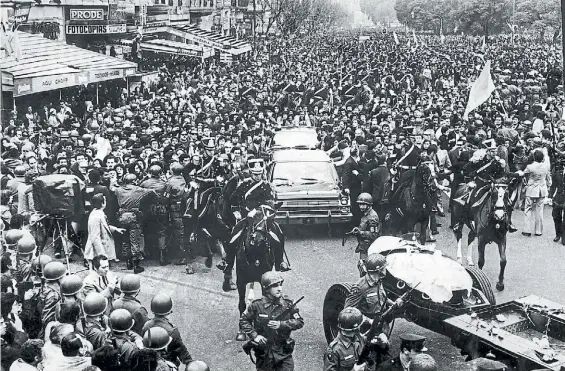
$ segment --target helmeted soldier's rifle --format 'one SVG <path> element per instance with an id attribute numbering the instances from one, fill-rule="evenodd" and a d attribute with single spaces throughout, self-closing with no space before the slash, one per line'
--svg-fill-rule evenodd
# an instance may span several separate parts
<path id="1" fill-rule="evenodd" d="M 373 362 L 370 358 L 371 348 L 371 343 L 374 337 L 380 332 L 385 321 L 397 306 L 395 305 L 391 305 L 385 311 L 380 314 L 379 318 L 373 321 L 369 330 L 366 335 L 366 341 L 362 350 L 356 363 L 358 365 L 369 362 Z M 418 287 L 421 282 L 420 282 L 411 288 L 398 298 L 403 301 L 412 294 L 413 291 Z"/>

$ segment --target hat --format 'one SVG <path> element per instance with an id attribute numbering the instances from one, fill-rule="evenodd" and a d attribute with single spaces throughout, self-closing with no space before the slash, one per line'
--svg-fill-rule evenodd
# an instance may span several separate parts
<path id="1" fill-rule="evenodd" d="M 503 371 L 507 370 L 507 366 L 504 363 L 497 361 L 484 358 L 479 360 L 478 360 L 476 364 L 477 368 L 475 369 L 478 371 Z"/>
<path id="2" fill-rule="evenodd" d="M 426 337 L 414 334 L 408 333 L 404 334 L 402 334 L 398 337 L 401 339 L 401 344 L 400 348 L 402 349 L 403 347 L 408 346 L 413 349 L 420 352 L 424 352 L 428 350 L 424 346 L 424 342 L 426 339 Z"/>

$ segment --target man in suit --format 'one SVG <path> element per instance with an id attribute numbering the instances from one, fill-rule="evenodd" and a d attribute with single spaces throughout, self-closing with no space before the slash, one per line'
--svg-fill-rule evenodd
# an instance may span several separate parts
<path id="1" fill-rule="evenodd" d="M 101 254 L 93 258 L 92 263 L 93 270 L 84 278 L 82 293 L 85 298 L 90 292 L 96 292 L 101 294 L 108 299 L 108 305 L 106 310 L 106 314 L 109 315 L 113 307 L 113 301 L 114 295 L 119 295 L 118 278 L 114 273 L 110 271 L 109 262 L 107 258 Z"/>
<path id="2" fill-rule="evenodd" d="M 352 148 L 349 156 L 343 165 L 342 181 L 344 192 L 350 196 L 350 200 L 352 215 L 352 224 L 355 226 L 359 225 L 361 216 L 361 212 L 357 203 L 357 199 L 362 190 L 362 179 L 361 168 L 359 164 L 360 160 L 359 154 L 357 148 Z"/>
<path id="3" fill-rule="evenodd" d="M 425 337 L 413 334 L 402 334 L 399 336 L 401 341 L 400 348 L 400 354 L 396 357 L 380 364 L 376 371 L 403 371 L 408 370 L 411 360 L 419 354 L 427 350 L 424 346 Z"/>
<path id="4" fill-rule="evenodd" d="M 364 188 L 364 191 L 370 193 L 373 199 L 373 208 L 378 214 L 380 219 L 384 221 L 383 208 L 383 204 L 387 201 L 384 197 L 389 195 L 386 194 L 386 187 L 390 180 L 391 176 L 390 172 L 386 164 L 386 157 L 383 153 L 376 156 L 377 163 L 377 167 L 370 171 L 367 184 L 363 184 Z"/>
<path id="5" fill-rule="evenodd" d="M 553 198 L 553 203 L 552 216 L 554 223 L 556 235 L 553 242 L 558 242 L 561 240 L 562 244 L 565 245 L 565 219 L 564 215 L 565 211 L 565 168 L 563 165 L 565 163 L 565 155 L 559 155 L 559 161 L 562 165 L 557 166 L 553 174 L 551 194 Z"/>

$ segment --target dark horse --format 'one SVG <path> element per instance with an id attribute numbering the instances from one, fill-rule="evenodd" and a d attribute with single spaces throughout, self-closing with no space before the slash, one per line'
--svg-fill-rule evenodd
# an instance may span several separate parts
<path id="1" fill-rule="evenodd" d="M 470 230 L 468 236 L 467 259 L 468 265 L 474 265 L 472 257 L 472 243 L 478 236 L 478 248 L 479 256 L 478 265 L 481 270 L 485 263 L 485 246 L 491 242 L 497 243 L 500 257 L 500 270 L 496 288 L 500 291 L 504 290 L 504 273 L 507 262 L 506 253 L 506 238 L 509 227 L 509 217 L 506 206 L 516 201 L 509 199 L 509 189 L 515 188 L 517 184 L 514 179 L 509 184 L 494 181 L 486 184 L 477 190 L 478 200 L 472 205 L 463 205 L 457 201 L 452 204 L 451 221 L 457 241 L 457 258 L 459 262 L 463 263 L 461 244 L 464 224 L 468 226 Z M 454 199 L 459 199 L 468 192 L 468 184 L 462 184 L 456 192 Z"/>
<path id="2" fill-rule="evenodd" d="M 260 282 L 262 275 L 266 272 L 272 270 L 275 264 L 278 268 L 283 260 L 284 244 L 284 237 L 282 240 L 278 231 L 271 230 L 279 227 L 272 227 L 269 219 L 274 217 L 274 210 L 269 207 L 261 206 L 256 212 L 252 211 L 242 223 L 247 223 L 246 227 L 239 230 L 232 238 L 230 242 L 236 244 L 237 248 L 236 257 L 236 284 L 239 296 L 239 301 L 238 306 L 240 314 L 246 309 L 246 298 L 245 300 L 246 287 L 248 283 Z M 245 335 L 242 333 L 238 333 L 238 340 L 245 340 Z"/>
<path id="3" fill-rule="evenodd" d="M 216 250 L 225 258 L 225 251 L 224 246 L 229 239 L 231 233 L 231 229 L 224 221 L 223 213 L 224 207 L 224 200 L 221 187 L 213 187 L 204 191 L 199 198 L 199 206 L 194 214 L 192 218 L 193 223 L 190 238 L 190 243 L 195 244 L 201 241 L 204 248 L 204 253 L 207 258 L 206 263 L 206 267 L 211 267 L 213 254 L 211 246 L 215 246 Z"/>
<path id="4" fill-rule="evenodd" d="M 407 170 L 401 177 L 398 187 L 391 196 L 390 200 L 386 206 L 387 214 L 385 218 L 384 228 L 383 232 L 390 235 L 405 234 L 410 232 L 414 232 L 416 225 L 419 224 L 419 242 L 424 245 L 426 241 L 426 233 L 432 206 L 430 203 L 434 200 L 435 184 L 432 179 L 435 176 L 433 164 L 429 162 L 420 162 L 415 170 Z"/>

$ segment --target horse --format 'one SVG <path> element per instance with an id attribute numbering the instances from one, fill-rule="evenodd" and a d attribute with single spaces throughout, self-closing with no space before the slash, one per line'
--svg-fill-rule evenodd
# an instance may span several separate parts
<path id="1" fill-rule="evenodd" d="M 211 246 L 215 246 L 217 251 L 225 258 L 226 254 L 224 246 L 229 239 L 231 232 L 231 227 L 227 225 L 224 219 L 224 200 L 221 186 L 215 186 L 204 191 L 199 198 L 199 205 L 193 218 L 193 227 L 190 236 L 190 243 L 193 244 L 199 241 L 204 241 L 206 261 L 206 267 L 211 268 L 213 254 Z"/>
<path id="2" fill-rule="evenodd" d="M 457 241 L 457 260 L 463 264 L 461 247 L 462 231 L 464 224 L 469 227 L 467 254 L 467 265 L 474 265 L 472 257 L 472 244 L 477 236 L 479 256 L 478 265 L 481 270 L 485 263 L 485 249 L 486 245 L 493 242 L 498 245 L 500 260 L 500 269 L 496 288 L 500 291 L 504 290 L 504 274 L 507 263 L 506 252 L 506 238 L 509 227 L 509 217 L 506 204 L 515 202 L 514 196 L 508 200 L 509 190 L 515 187 L 512 182 L 508 184 L 492 181 L 477 190 L 478 194 L 484 192 L 471 208 L 477 211 L 471 212 L 468 206 L 463 205 L 457 201 L 453 203 L 451 214 L 451 221 Z M 468 192 L 467 184 L 462 184 L 456 192 L 454 199 L 460 198 Z"/>
<path id="3" fill-rule="evenodd" d="M 401 176 L 400 184 L 388 202 L 385 206 L 387 213 L 385 219 L 385 233 L 394 235 L 414 232 L 415 227 L 419 222 L 419 240 L 420 244 L 425 244 L 427 228 L 431 211 L 431 205 L 426 205 L 426 200 L 434 200 L 434 194 L 436 189 L 433 180 L 435 172 L 432 162 L 420 162 L 417 166 L 415 170 L 409 170 Z"/>
<path id="4" fill-rule="evenodd" d="M 274 217 L 274 210 L 268 206 L 263 205 L 256 210 L 252 210 L 247 216 L 245 220 L 239 221 L 247 225 L 234 234 L 229 243 L 235 243 L 237 247 L 236 258 L 236 285 L 239 297 L 238 308 L 241 315 L 247 307 L 245 296 L 247 284 L 261 281 L 261 277 L 265 272 L 271 271 L 276 264 L 277 268 L 283 260 L 284 246 L 284 238 L 280 239 L 282 235 L 279 230 L 272 230 L 279 227 L 270 226 L 269 219 Z M 240 331 L 237 336 L 237 340 L 245 340 L 245 335 Z M 238 226 L 234 229 L 237 230 Z"/>

